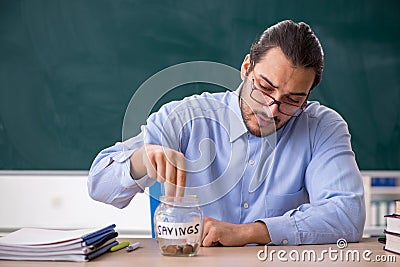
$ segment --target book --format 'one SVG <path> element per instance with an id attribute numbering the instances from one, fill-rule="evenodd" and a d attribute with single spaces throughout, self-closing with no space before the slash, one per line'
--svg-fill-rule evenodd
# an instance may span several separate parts
<path id="1" fill-rule="evenodd" d="M 0 238 L 0 259 L 13 260 L 41 260 L 64 261 L 88 261 L 107 252 L 113 246 L 119 243 L 115 240 L 118 234 L 114 229 L 116 225 L 113 224 L 106 227 L 98 229 L 62 230 L 56 230 L 33 228 L 23 228 Z"/>
<path id="2" fill-rule="evenodd" d="M 400 235 L 399 233 L 395 233 L 384 230 L 384 232 L 386 235 L 386 241 L 384 249 L 388 251 L 400 254 Z"/>
<path id="3" fill-rule="evenodd" d="M 385 216 L 386 220 L 386 230 L 391 233 L 393 233 L 400 234 L 400 215 L 394 214 L 390 215 L 387 215 Z"/>
<path id="4" fill-rule="evenodd" d="M 386 220 L 386 229 L 384 230 L 385 238 L 385 245 L 384 249 L 388 251 L 400 254 L 400 200 L 396 200 L 394 201 L 395 205 L 395 213 L 387 215 L 384 216 Z"/>

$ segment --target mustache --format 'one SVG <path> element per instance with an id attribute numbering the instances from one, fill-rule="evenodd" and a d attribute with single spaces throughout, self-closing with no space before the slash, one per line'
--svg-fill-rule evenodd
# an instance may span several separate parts
<path id="1" fill-rule="evenodd" d="M 257 115 L 261 117 L 265 120 L 274 120 L 275 123 L 279 123 L 280 121 L 280 119 L 276 116 L 272 117 L 268 115 L 268 113 L 262 110 L 254 110 L 245 102 L 247 101 L 243 101 L 241 96 L 239 94 L 239 105 L 241 109 L 242 107 L 249 112 L 246 114 L 242 112 L 242 115 L 245 120 L 250 120 L 250 114 Z M 244 102 L 244 106 L 243 104 Z M 242 91 L 241 92 L 242 94 Z"/>
<path id="2" fill-rule="evenodd" d="M 272 117 L 267 114 L 266 112 L 262 111 L 254 111 L 253 113 L 256 115 L 260 116 L 262 119 L 267 120 L 274 120 L 274 122 L 279 122 L 279 120 L 277 116 Z"/>

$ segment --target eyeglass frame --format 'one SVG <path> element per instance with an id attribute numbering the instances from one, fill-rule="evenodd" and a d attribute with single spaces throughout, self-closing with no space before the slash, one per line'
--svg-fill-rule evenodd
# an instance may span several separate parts
<path id="1" fill-rule="evenodd" d="M 255 84 L 255 79 L 253 76 L 252 80 L 250 96 L 251 98 L 252 99 L 263 106 L 269 107 L 273 105 L 273 104 L 277 104 L 278 106 L 278 110 L 281 114 L 292 117 L 296 117 L 300 116 L 303 111 L 304 111 L 307 100 L 310 93 L 310 90 L 307 94 L 306 98 L 301 106 L 299 106 L 289 103 L 277 100 L 271 95 L 256 87 Z M 254 90 L 260 91 L 262 94 L 272 99 L 272 103 L 262 103 L 258 100 L 252 96 Z M 281 104 L 285 104 L 299 108 L 291 115 L 283 112 L 280 109 Z"/>

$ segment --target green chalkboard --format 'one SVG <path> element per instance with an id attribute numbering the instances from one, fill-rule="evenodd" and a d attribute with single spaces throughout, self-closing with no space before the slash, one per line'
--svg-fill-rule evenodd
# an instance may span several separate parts
<path id="1" fill-rule="evenodd" d="M 400 21 L 400 1 L 322 1 L 318 0 L 300 1 L 265 0 L 261 1 L 204 1 L 86 0 L 0 0 L 0 170 L 87 170 L 98 151 L 122 139 L 121 130 L 125 110 L 136 89 L 152 75 L 174 64 L 197 60 L 220 62 L 238 69 L 256 36 L 266 27 L 284 19 L 306 22 L 312 26 L 324 47 L 326 58 L 326 67 L 322 83 L 310 97 L 335 109 L 347 120 L 352 136 L 352 142 L 360 168 L 364 170 L 400 170 Z M 207 86 L 197 85 L 178 90 L 160 100 L 159 104 L 205 90 Z M 226 89 L 211 87 L 212 92 Z"/>

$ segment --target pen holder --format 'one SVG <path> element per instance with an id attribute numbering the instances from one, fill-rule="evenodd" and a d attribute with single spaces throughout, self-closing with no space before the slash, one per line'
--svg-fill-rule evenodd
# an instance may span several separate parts
<path id="1" fill-rule="evenodd" d="M 203 215 L 199 205 L 199 199 L 195 196 L 174 197 L 160 196 L 160 203 L 155 212 L 154 217 L 154 227 L 158 244 L 162 255 L 171 256 L 195 256 L 200 246 L 201 242 L 203 226 Z"/>

